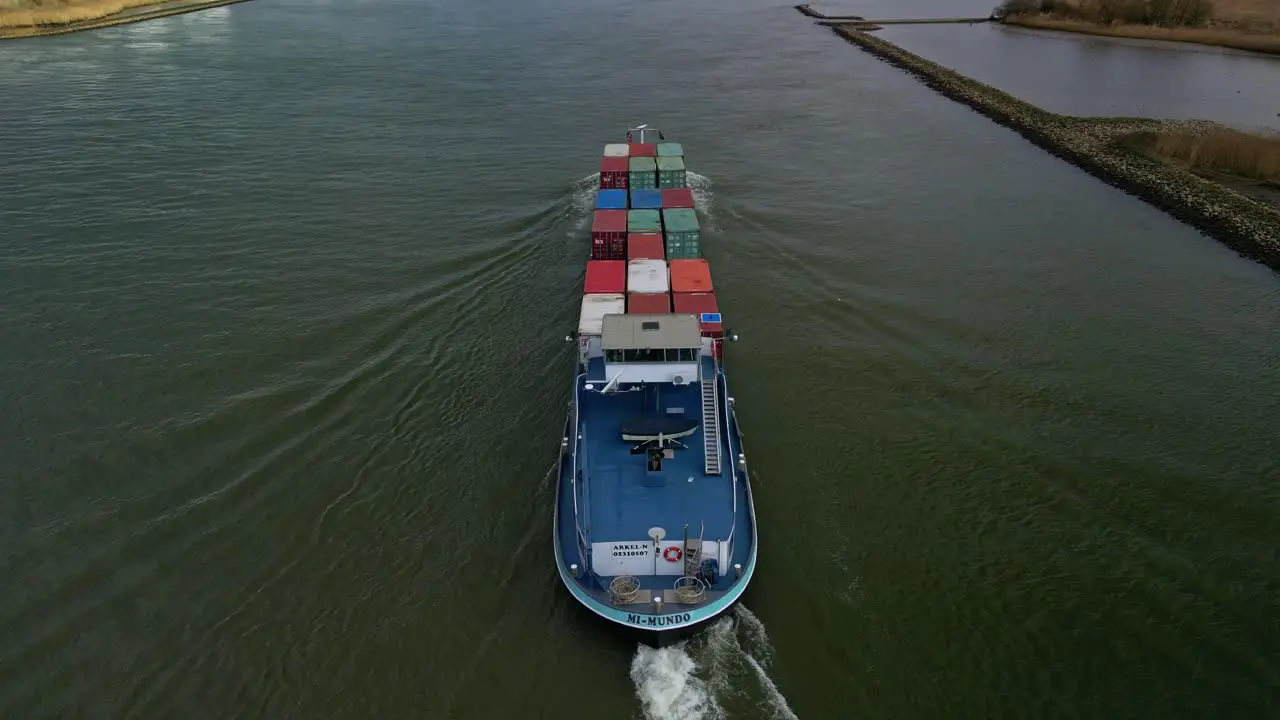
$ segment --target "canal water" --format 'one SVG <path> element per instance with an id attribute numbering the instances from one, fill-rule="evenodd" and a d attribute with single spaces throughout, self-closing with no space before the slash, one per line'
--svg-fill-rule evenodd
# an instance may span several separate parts
<path id="1" fill-rule="evenodd" d="M 1280 58 L 1198 45 L 1095 37 L 988 24 L 968 25 L 886 26 L 875 34 L 968 76 L 976 78 L 1052 112 L 1084 116 L 1130 116 L 1213 120 L 1247 131 L 1280 133 Z"/>
<path id="2" fill-rule="evenodd" d="M 1280 278 L 1187 227 L 1078 171 L 773 3 L 501 1 L 481 12 L 456 0 L 260 1 L 100 32 L 0 44 L 0 404 L 0 715 L 7 717 L 1026 717 L 1268 717 L 1280 696 L 1280 490 Z M 598 148 L 641 121 L 684 143 L 704 210 L 705 244 L 726 317 L 740 338 L 727 359 L 757 485 L 763 563 L 743 609 L 683 647 L 655 652 L 620 638 L 574 606 L 551 569 L 551 477 L 570 375 L 565 333 L 575 322 Z M 1002 52 L 938 41 L 938 60 Z M 1112 50 L 1073 50 L 1081 66 L 1102 67 Z M 1012 49 L 1007 68 L 1036 66 Z"/>

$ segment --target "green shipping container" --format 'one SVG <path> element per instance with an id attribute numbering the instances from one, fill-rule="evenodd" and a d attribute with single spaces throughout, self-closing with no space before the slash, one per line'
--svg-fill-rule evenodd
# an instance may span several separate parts
<path id="1" fill-rule="evenodd" d="M 696 235 L 673 233 L 668 233 L 665 237 L 666 260 L 685 259 L 701 259 L 700 243 Z"/>
<path id="2" fill-rule="evenodd" d="M 649 156 L 629 157 L 629 183 L 630 189 L 640 189 L 657 188 L 656 158 Z"/>
<path id="3" fill-rule="evenodd" d="M 657 143 L 656 152 L 658 157 L 682 157 L 683 153 L 682 144 L 673 142 Z"/>
<path id="4" fill-rule="evenodd" d="M 655 172 L 630 172 L 628 180 L 630 189 L 657 189 L 657 176 Z"/>
<path id="5" fill-rule="evenodd" d="M 658 188 L 683 188 L 687 187 L 685 166 L 682 157 L 658 157 L 657 164 Z"/>
<path id="6" fill-rule="evenodd" d="M 696 259 L 701 257 L 700 248 L 701 233 L 695 210 L 687 208 L 662 210 L 665 245 L 668 259 Z"/>
<path id="7" fill-rule="evenodd" d="M 628 220 L 628 233 L 659 233 L 662 231 L 661 218 L 659 211 L 650 209 L 644 209 L 640 210 L 629 210 L 627 218 Z"/>

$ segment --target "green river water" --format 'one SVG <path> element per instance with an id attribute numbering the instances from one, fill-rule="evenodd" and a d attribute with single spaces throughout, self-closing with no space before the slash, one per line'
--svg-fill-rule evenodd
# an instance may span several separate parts
<path id="1" fill-rule="evenodd" d="M 0 44 L 0 708 L 6 718 L 712 718 L 1275 717 L 1280 698 L 1280 278 L 1163 214 L 1069 166 L 808 23 L 785 4 L 659 0 L 641 5 L 554 0 L 330 2 L 262 1 L 97 32 Z M 742 340 L 729 348 L 728 367 L 757 483 L 762 562 L 742 611 L 685 647 L 656 652 L 619 638 L 574 605 L 551 566 L 551 481 L 571 373 L 564 335 L 575 325 L 599 148 L 642 121 L 683 142 L 704 211 L 705 241 L 724 315 Z"/>

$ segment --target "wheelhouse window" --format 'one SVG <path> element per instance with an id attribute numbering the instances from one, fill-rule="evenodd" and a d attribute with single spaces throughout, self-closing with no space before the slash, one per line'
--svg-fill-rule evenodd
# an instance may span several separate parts
<path id="1" fill-rule="evenodd" d="M 697 349 L 691 348 L 670 348 L 666 349 L 619 349 L 605 350 L 604 354 L 606 363 L 660 363 L 693 362 L 697 359 Z"/>

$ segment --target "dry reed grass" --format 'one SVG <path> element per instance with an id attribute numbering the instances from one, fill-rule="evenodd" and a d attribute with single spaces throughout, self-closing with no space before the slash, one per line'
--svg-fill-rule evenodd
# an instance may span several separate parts
<path id="1" fill-rule="evenodd" d="M 1005 0 L 1001 7 L 1005 23 L 1027 27 L 1111 37 L 1184 42 L 1280 55 L 1280 0 Z"/>
<path id="2" fill-rule="evenodd" d="M 1157 26 L 1124 24 L 1107 26 L 1085 21 L 1041 16 L 1021 16 L 1005 18 L 1005 23 L 1031 28 L 1062 31 L 1110 37 L 1183 42 L 1280 55 L 1280 34 L 1265 34 L 1240 30 L 1222 26 L 1201 28 L 1166 28 Z"/>
<path id="3" fill-rule="evenodd" d="M 170 0 L 0 0 L 0 28 L 14 28 L 66 24 L 100 19 L 137 7 L 161 4 Z"/>
<path id="4" fill-rule="evenodd" d="M 1214 10 L 1214 19 L 1212 24 L 1228 25 L 1257 31 L 1280 30 L 1280 3 L 1275 0 L 1213 0 Z"/>
<path id="5" fill-rule="evenodd" d="M 1223 130 L 1202 136 L 1187 134 L 1158 134 L 1140 138 L 1145 150 L 1164 159 L 1176 162 L 1192 170 L 1218 172 L 1241 178 L 1266 182 L 1280 188 L 1280 135 L 1266 136 L 1254 135 L 1232 130 Z"/>

